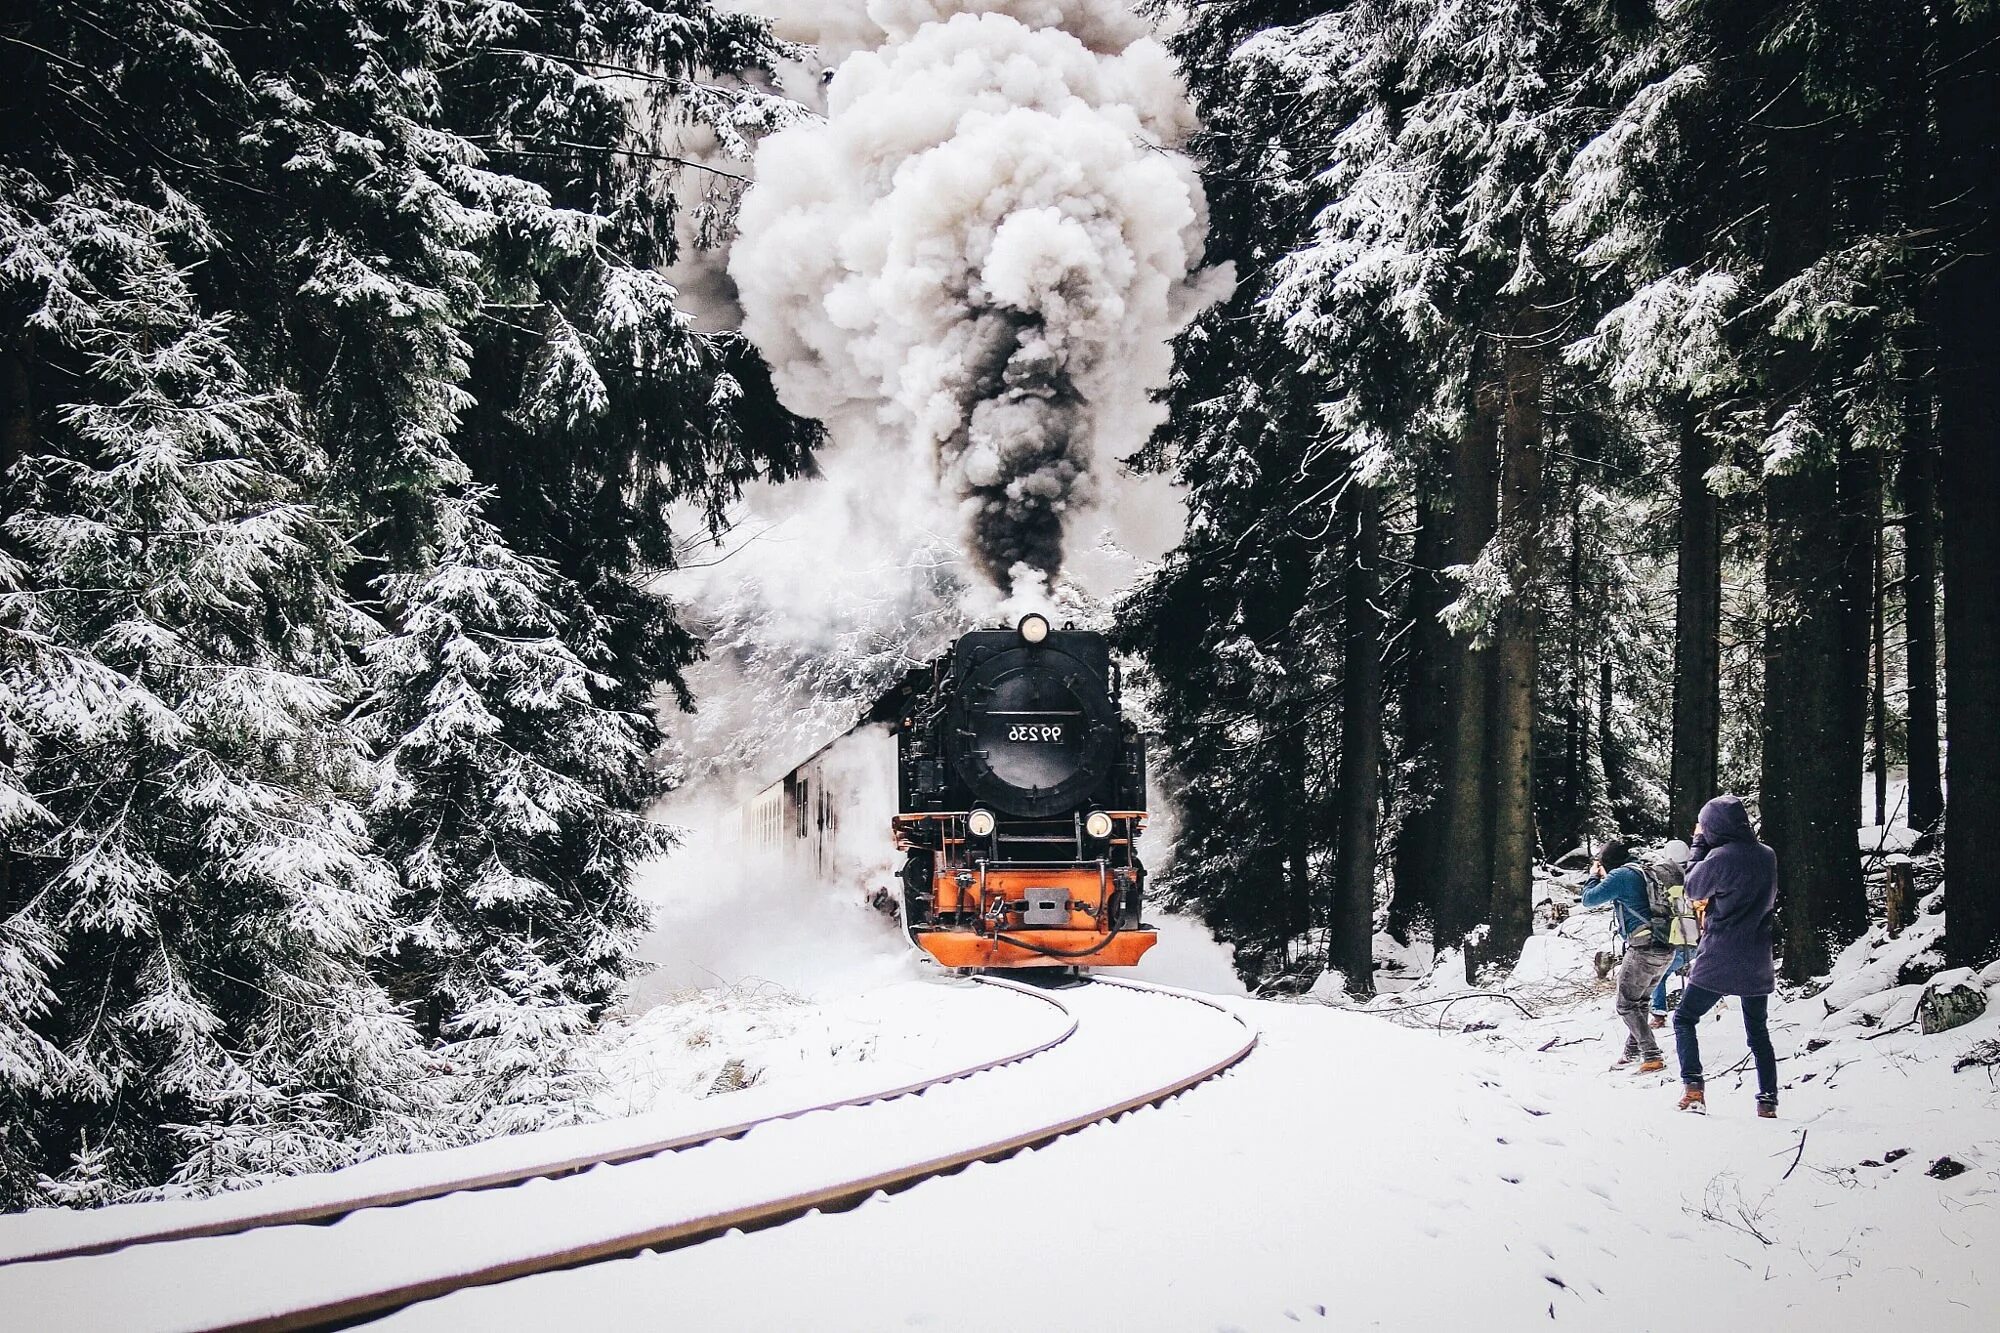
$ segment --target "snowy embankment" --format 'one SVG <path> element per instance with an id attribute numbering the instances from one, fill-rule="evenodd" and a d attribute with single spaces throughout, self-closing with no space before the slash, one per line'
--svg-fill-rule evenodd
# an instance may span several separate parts
<path id="1" fill-rule="evenodd" d="M 0 1267 L 0 1307 L 21 1313 L 28 1326 L 154 1333 L 336 1322 L 460 1282 L 495 1281 L 550 1263 L 563 1264 L 685 1240 L 818 1202 L 862 1198 L 870 1189 L 1016 1148 L 1069 1126 L 1090 1123 L 1204 1077 L 1247 1052 L 1254 1034 L 1220 1007 L 1115 983 L 1014 997 L 1074 1017 L 1073 1035 L 1018 1063 L 930 1086 L 915 1095 L 762 1123 L 738 1137 L 509 1189 L 453 1194 L 399 1207 L 360 1211 L 326 1226 L 266 1228 L 246 1235 L 187 1240 L 41 1264 Z"/>
<path id="2" fill-rule="evenodd" d="M 1611 1073 L 1620 1033 L 1590 959 L 1606 932 L 1602 914 L 1587 913 L 1536 939 L 1504 991 L 1515 1000 L 1445 999 L 1468 988 L 1442 975 L 1367 1012 L 1302 1003 L 1227 1001 L 1262 1031 L 1260 1050 L 1234 1071 L 1170 1103 L 842 1214 L 457 1296 L 403 1313 L 390 1328 L 544 1329 L 587 1314 L 594 1327 L 1017 1329 L 1284 1329 L 1298 1326 L 1545 1328 L 1553 1321 L 1668 1330 L 1722 1318 L 1732 1326 L 1868 1328 L 1887 1317 L 1931 1330 L 1988 1329 L 2000 1308 L 2000 1284 L 1982 1258 L 2000 1251 L 2000 1090 L 1993 1067 L 1953 1065 L 2000 1034 L 2000 1002 L 1974 1023 L 1933 1037 L 1898 1025 L 1916 1001 L 1895 975 L 1936 936 L 1938 917 L 1926 914 L 1897 942 L 1877 937 L 1850 950 L 1824 994 L 1782 999 L 1772 1008 L 1783 1090 L 1779 1121 L 1756 1120 L 1735 1003 L 1703 1024 L 1712 1113 L 1677 1114 L 1673 1076 Z M 970 1250 L 1006 1237 L 1008 1279 L 969 1281 L 963 1264 L 921 1261 L 943 1236 L 964 1237 Z"/>
<path id="3" fill-rule="evenodd" d="M 0 1217 L 0 1261 L 175 1232 L 217 1229 L 351 1200 L 390 1195 L 422 1196 L 459 1182 L 507 1177 L 546 1164 L 626 1153 L 705 1137 L 806 1108 L 911 1086 L 977 1064 L 1008 1059 L 1062 1035 L 1069 1020 L 1053 1007 L 969 983 L 911 981 L 814 1004 L 783 994 L 691 993 L 607 1035 L 600 1063 L 609 1084 L 596 1109 L 603 1121 L 501 1138 L 446 1151 L 382 1157 L 344 1170 L 289 1178 L 209 1198 L 137 1204 L 83 1211 L 41 1210 Z"/>

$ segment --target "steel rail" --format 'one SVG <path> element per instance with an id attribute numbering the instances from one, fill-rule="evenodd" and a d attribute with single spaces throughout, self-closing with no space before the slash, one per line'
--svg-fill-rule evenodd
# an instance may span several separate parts
<path id="1" fill-rule="evenodd" d="M 975 982 L 1051 1004 L 1068 1018 L 1064 1027 L 1054 1035 L 1031 1046 L 998 1057 L 889 1088 L 769 1114 L 724 1126 L 638 1143 L 571 1154 L 551 1160 L 516 1164 L 464 1176 L 378 1190 L 332 1200 L 271 1209 L 205 1221 L 158 1225 L 121 1234 L 0 1254 L 0 1267 L 109 1253 L 137 1245 L 241 1234 L 267 1227 L 295 1224 L 326 1224 L 367 1209 L 391 1207 L 452 1194 L 513 1186 L 540 1179 L 557 1179 L 602 1165 L 616 1165 L 740 1137 L 758 1126 L 821 1112 L 889 1101 L 1028 1060 L 1066 1042 L 1077 1033 L 1078 1021 L 1059 1001 L 1040 989 L 992 977 L 974 977 Z"/>
<path id="2" fill-rule="evenodd" d="M 895 1192 L 979 1162 L 1003 1159 L 1145 1106 L 1160 1104 L 1226 1071 L 1250 1055 L 1259 1041 L 1255 1029 L 1225 1006 L 1197 995 L 1144 983 L 1096 980 L 1089 982 L 1213 1008 L 1243 1027 L 1243 1040 L 1224 1054 L 1150 1089 L 1121 1097 L 1108 1104 L 973 1146 L 833 1184 L 526 1257 L 249 1320 L 205 1326 L 202 1333 L 313 1333 L 343 1328 L 458 1291 L 640 1254 L 689 1246 L 733 1230 L 758 1230 L 792 1220 L 814 1210 L 837 1211 L 859 1203 L 878 1192 Z"/>

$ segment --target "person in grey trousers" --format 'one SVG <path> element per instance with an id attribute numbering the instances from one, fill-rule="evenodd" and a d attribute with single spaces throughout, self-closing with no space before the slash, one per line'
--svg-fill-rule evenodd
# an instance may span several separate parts
<path id="1" fill-rule="evenodd" d="M 1626 944 L 1617 975 L 1616 1013 L 1628 1030 L 1623 1055 L 1612 1067 L 1617 1070 L 1638 1062 L 1633 1072 L 1644 1074 L 1665 1069 L 1662 1051 L 1649 1023 L 1652 989 L 1673 964 L 1676 950 L 1667 940 L 1654 940 L 1646 881 L 1623 842 L 1613 838 L 1602 845 L 1579 903 L 1583 907 L 1612 904 L 1617 931 Z M 1671 873 L 1679 875 L 1679 866 L 1672 866 Z"/>

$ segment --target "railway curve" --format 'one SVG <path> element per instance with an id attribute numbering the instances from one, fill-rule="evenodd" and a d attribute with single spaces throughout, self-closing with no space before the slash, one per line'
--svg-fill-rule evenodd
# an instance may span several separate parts
<path id="1" fill-rule="evenodd" d="M 18 1260 L 0 1267 L 0 1307 L 30 1317 L 27 1325 L 154 1333 L 321 1329 L 345 1326 L 457 1291 L 781 1223 L 815 1209 L 834 1209 L 984 1160 L 996 1160 L 1182 1092 L 1243 1060 L 1257 1044 L 1254 1030 L 1221 1005 L 1184 993 L 1127 981 L 1090 981 L 1053 993 L 982 979 L 1059 1006 L 1070 1016 L 1061 1036 L 1019 1055 L 887 1094 L 798 1110 L 650 1155 L 554 1169 L 507 1185 L 481 1180 L 405 1202 L 352 1206 L 310 1225 L 291 1220 L 220 1234 L 141 1241 L 107 1252 Z"/>

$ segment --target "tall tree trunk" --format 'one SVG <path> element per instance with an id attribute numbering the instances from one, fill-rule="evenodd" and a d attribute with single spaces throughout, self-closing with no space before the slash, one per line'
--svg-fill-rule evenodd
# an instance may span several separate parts
<path id="1" fill-rule="evenodd" d="M 1409 645 L 1402 703 L 1405 810 L 1397 831 L 1392 865 L 1394 884 L 1387 928 L 1398 941 L 1408 944 L 1414 931 L 1432 930 L 1442 863 L 1439 853 L 1442 805 L 1439 789 L 1443 765 L 1441 752 L 1447 715 L 1447 682 L 1453 642 L 1439 615 L 1449 600 L 1440 570 L 1450 562 L 1449 532 L 1450 514 L 1441 491 L 1448 485 L 1449 459 L 1441 459 L 1434 475 L 1420 476 L 1416 489 L 1414 549 L 1408 596 Z"/>
<path id="2" fill-rule="evenodd" d="M 8 475 L 14 464 L 32 450 L 36 437 L 33 407 L 33 333 L 22 330 L 0 344 L 0 520 L 8 515 Z"/>
<path id="3" fill-rule="evenodd" d="M 1620 798 L 1626 795 L 1626 776 L 1617 756 L 1614 730 L 1615 668 L 1608 646 L 1598 659 L 1596 734 L 1598 750 L 1603 777 L 1605 804 L 1613 813 L 1614 822 L 1611 831 L 1619 831 L 1617 813 L 1624 806 Z"/>
<path id="4" fill-rule="evenodd" d="M 1907 818 L 1913 829 L 1930 830 L 1943 814 L 1938 683 L 1937 439 L 1935 430 L 1936 286 L 1926 280 L 1914 255 L 1905 260 L 1901 274 L 1918 318 L 1895 331 L 1902 381 L 1899 498 L 1902 510 L 1905 709 Z M 1893 158 L 1895 218 L 1904 232 L 1938 228 L 1937 140 L 1933 125 L 1933 68 L 1938 65 L 1937 29 L 1928 25 L 1907 33 L 1891 92 L 1899 134 Z"/>
<path id="5" fill-rule="evenodd" d="M 2000 954 L 2000 572 L 2000 368 L 2000 350 L 1989 325 L 2000 306 L 2000 14 L 1989 8 L 1969 19 L 1949 5 L 1939 7 L 1943 73 L 1939 89 L 1940 197 L 1952 201 L 1954 261 L 1938 280 L 1938 425 L 1943 526 L 1944 613 L 1949 801 L 1945 845 L 1948 874 L 1946 954 L 1954 965 L 1979 964 Z"/>
<path id="6" fill-rule="evenodd" d="M 1908 821 L 1914 829 L 1928 829 L 1936 823 L 1944 808 L 1940 759 L 1937 642 L 1937 590 L 1936 451 L 1932 423 L 1932 406 L 1927 389 L 1912 394 L 1905 415 L 1906 444 L 1901 473 L 1904 526 L 1904 582 L 1906 709 L 1908 764 Z"/>
<path id="7" fill-rule="evenodd" d="M 1503 357 L 1504 403 L 1500 489 L 1500 536 L 1507 554 L 1510 591 L 1501 604 L 1494 656 L 1495 684 L 1492 745 L 1493 788 L 1491 935 L 1480 956 L 1487 966 L 1512 966 L 1532 932 L 1533 876 L 1535 853 L 1533 789 L 1535 690 L 1538 665 L 1537 604 L 1540 578 L 1544 480 L 1543 401 L 1546 378 L 1546 317 L 1532 308 L 1514 323 Z"/>
<path id="8" fill-rule="evenodd" d="M 1447 688 L 1447 716 L 1440 778 L 1439 855 L 1436 943 L 1439 948 L 1455 946 L 1487 916 L 1492 896 L 1492 851 L 1490 837 L 1491 762 L 1488 721 L 1493 651 L 1472 635 L 1454 634 Z M 1452 477 L 1452 562 L 1466 565 L 1476 560 L 1493 535 L 1497 521 L 1496 457 L 1502 398 L 1498 386 L 1487 377 L 1482 354 L 1475 353 L 1468 417 L 1454 443 Z"/>
<path id="9" fill-rule="evenodd" d="M 1273 922 L 1275 955 L 1281 964 L 1289 962 L 1289 945 L 1307 932 L 1312 924 L 1314 898 L 1311 871 L 1314 818 L 1310 800 L 1310 752 L 1303 720 L 1291 719 L 1282 744 L 1282 761 L 1287 798 L 1285 842 L 1286 893 Z"/>
<path id="10" fill-rule="evenodd" d="M 1682 410 L 1678 479 L 1680 508 L 1669 822 L 1672 835 L 1690 836 L 1703 803 L 1719 793 L 1721 555 L 1720 505 L 1705 479 L 1716 460 L 1714 443 L 1689 410 Z"/>
<path id="11" fill-rule="evenodd" d="M 1870 615 L 1870 650 L 1873 667 L 1873 675 L 1870 693 L 1871 713 L 1871 744 L 1870 759 L 1874 783 L 1875 825 L 1888 823 L 1887 665 L 1884 609 L 1886 572 L 1885 525 L 1878 521 L 1873 551 Z"/>
<path id="12" fill-rule="evenodd" d="M 1586 634 L 1583 601 L 1583 571 L 1582 478 L 1573 477 L 1569 527 L 1570 537 L 1567 596 L 1569 620 L 1569 691 L 1564 711 L 1565 743 L 1564 795 L 1570 822 L 1554 839 L 1559 845 L 1572 846 L 1593 840 L 1591 786 L 1589 774 L 1586 673 L 1592 636 Z"/>
<path id="13" fill-rule="evenodd" d="M 1865 777 L 1868 771 L 1867 740 L 1871 710 L 1870 668 L 1871 660 L 1873 607 L 1881 523 L 1881 454 L 1874 447 L 1851 442 L 1843 452 L 1840 469 L 1842 558 L 1840 600 L 1843 629 L 1843 660 L 1841 664 L 1843 712 L 1840 734 L 1847 753 L 1847 772 Z M 1859 824 L 1862 804 L 1849 781 L 1849 826 Z M 1850 827 L 1849 854 L 1855 854 Z"/>
<path id="14" fill-rule="evenodd" d="M 1854 706 L 1854 686 L 1865 688 L 1865 661 L 1859 681 L 1853 679 L 1847 554 L 1844 543 L 1854 528 L 1842 520 L 1841 459 L 1807 456 L 1766 482 L 1769 533 L 1761 807 L 1765 838 L 1778 852 L 1786 977 L 1802 982 L 1827 971 L 1835 950 L 1866 927 L 1865 898 L 1856 843 L 1862 714 Z M 1764 117 L 1765 242 L 1763 287 L 1773 290 L 1820 258 L 1829 245 L 1834 179 L 1830 130 L 1825 112 L 1805 99 L 1796 55 L 1774 57 L 1770 85 L 1781 90 Z M 1766 356 L 1767 421 L 1775 434 L 1789 413 L 1832 412 L 1817 396 L 1817 353 L 1802 340 L 1771 335 Z"/>
<path id="15" fill-rule="evenodd" d="M 1362 998 L 1373 993 L 1372 951 L 1377 819 L 1382 747 L 1382 617 L 1375 603 L 1379 592 L 1379 499 L 1370 487 L 1351 483 L 1349 493 L 1353 507 L 1344 582 L 1342 721 L 1338 777 L 1338 831 L 1330 928 L 1330 963 L 1342 972 L 1349 993 Z"/>

